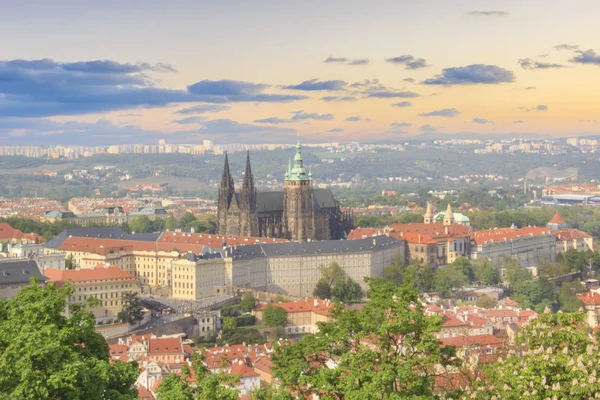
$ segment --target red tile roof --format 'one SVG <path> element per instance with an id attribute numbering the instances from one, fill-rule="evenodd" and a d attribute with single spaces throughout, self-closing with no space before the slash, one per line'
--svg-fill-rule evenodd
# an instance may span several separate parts
<path id="1" fill-rule="evenodd" d="M 105 280 L 114 280 L 135 282 L 134 276 L 115 266 L 109 266 L 107 267 L 103 264 L 98 264 L 96 267 L 92 268 L 68 270 L 61 270 L 53 268 L 46 268 L 44 271 L 44 275 L 52 281 L 62 282 L 71 281 L 75 284 L 92 281 Z"/>
<path id="2" fill-rule="evenodd" d="M 553 231 L 557 235 L 557 240 L 569 240 L 578 239 L 591 238 L 591 236 L 585 232 L 576 229 L 564 228 L 562 229 Z"/>
<path id="3" fill-rule="evenodd" d="M 506 228 L 498 228 L 487 230 L 479 231 L 471 233 L 471 239 L 478 245 L 489 243 L 508 241 L 524 237 L 544 236 L 552 234 L 550 228 L 530 227 L 525 227 L 520 229 Z"/>
<path id="4" fill-rule="evenodd" d="M 328 302 L 322 300 L 309 298 L 307 301 L 300 301 L 280 303 L 274 303 L 270 304 L 262 303 L 258 304 L 255 309 L 257 311 L 264 311 L 268 305 L 271 305 L 279 307 L 283 309 L 288 313 L 311 312 L 325 316 L 329 316 L 331 312 L 335 306 L 334 303 Z"/>
<path id="5" fill-rule="evenodd" d="M 550 220 L 548 224 L 559 225 L 565 225 L 567 224 L 565 220 L 561 217 L 558 211 L 557 211 L 551 220 Z"/>
<path id="6" fill-rule="evenodd" d="M 483 346 L 498 347 L 502 347 L 504 343 L 503 339 L 496 337 L 492 335 L 480 335 L 468 336 L 458 336 L 450 338 L 444 338 L 440 339 L 443 346 L 454 346 L 458 347 L 473 346 Z"/>
<path id="7" fill-rule="evenodd" d="M 468 326 L 468 324 L 460 320 L 455 314 L 448 312 L 444 313 L 444 318 L 442 328 L 464 327 Z"/>
<path id="8" fill-rule="evenodd" d="M 180 338 L 151 338 L 149 341 L 148 348 L 149 356 L 156 356 L 166 354 L 179 354 L 183 355 L 183 350 Z"/>
<path id="9" fill-rule="evenodd" d="M 119 357 L 124 354 L 127 354 L 127 346 L 123 344 L 110 344 L 109 347 L 110 356 L 113 357 Z"/>
<path id="10" fill-rule="evenodd" d="M 600 305 L 600 293 L 593 291 L 595 292 L 589 291 L 591 292 L 588 292 L 577 295 L 577 298 L 583 302 L 585 306 L 595 306 Z"/>
<path id="11" fill-rule="evenodd" d="M 231 367 L 231 374 L 234 375 L 240 375 L 242 379 L 247 378 L 253 377 L 257 377 L 260 375 L 259 374 L 247 365 L 245 363 L 235 362 Z"/>

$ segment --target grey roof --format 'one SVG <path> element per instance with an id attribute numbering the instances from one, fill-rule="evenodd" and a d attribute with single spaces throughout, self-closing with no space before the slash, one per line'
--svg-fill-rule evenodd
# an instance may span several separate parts
<path id="1" fill-rule="evenodd" d="M 61 246 L 66 239 L 70 237 L 89 237 L 109 239 L 137 240 L 140 241 L 156 241 L 160 237 L 161 233 L 146 233 L 126 234 L 120 227 L 112 226 L 107 226 L 105 227 L 90 227 L 70 228 L 63 231 L 46 243 L 46 247 L 57 249 Z"/>
<path id="2" fill-rule="evenodd" d="M 257 211 L 283 211 L 284 195 L 284 191 L 272 191 L 270 192 L 257 192 L 256 201 Z"/>
<path id="3" fill-rule="evenodd" d="M 330 240 L 306 242 L 271 243 L 240 246 L 234 249 L 232 253 L 234 259 L 242 259 L 262 257 L 293 256 L 306 256 L 326 254 L 359 253 L 370 252 L 387 248 L 404 246 L 404 242 L 384 235 L 366 239 L 348 240 Z"/>
<path id="4" fill-rule="evenodd" d="M 28 283 L 31 277 L 36 277 L 39 283 L 47 281 L 47 278 L 41 274 L 36 262 L 32 260 L 18 260 L 16 261 L 0 261 L 0 284 L 17 284 L 21 283 L 25 284 Z"/>
<path id="5" fill-rule="evenodd" d="M 256 202 L 257 206 L 257 211 L 266 211 L 268 212 L 283 211 L 284 195 L 284 191 L 273 191 L 271 192 L 257 192 L 257 198 Z M 336 207 L 337 203 L 330 189 L 314 189 L 314 205 L 315 209 L 332 208 Z"/>

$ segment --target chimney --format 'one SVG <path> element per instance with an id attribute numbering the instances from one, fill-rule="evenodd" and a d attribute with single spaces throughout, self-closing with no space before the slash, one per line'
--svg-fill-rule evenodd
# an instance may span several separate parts
<path id="1" fill-rule="evenodd" d="M 445 228 L 445 234 L 449 234 L 449 231 L 448 226 L 443 227 Z"/>
<path id="2" fill-rule="evenodd" d="M 419 232 L 418 237 L 418 243 L 421 243 L 421 235 Z"/>
<path id="3" fill-rule="evenodd" d="M 377 245 L 376 240 L 376 238 L 374 238 L 372 242 L 374 247 L 375 246 Z"/>

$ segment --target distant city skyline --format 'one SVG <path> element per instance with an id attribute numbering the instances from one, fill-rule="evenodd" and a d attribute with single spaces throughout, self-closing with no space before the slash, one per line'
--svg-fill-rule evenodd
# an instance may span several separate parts
<path id="1" fill-rule="evenodd" d="M 81 145 L 156 144 L 161 138 L 170 143 L 247 143 L 338 142 L 404 141 L 421 137 L 570 137 L 600 134 L 600 119 L 596 119 L 600 86 L 600 28 L 596 22 L 600 3 L 584 0 L 569 2 L 476 0 L 453 2 L 443 0 L 288 2 L 267 0 L 259 2 L 160 1 L 122 2 L 112 0 L 96 3 L 59 0 L 52 2 L 28 1 L 5 4 L 0 15 L 0 36 L 6 38 L 0 51 L 0 137 L 4 145 Z"/>

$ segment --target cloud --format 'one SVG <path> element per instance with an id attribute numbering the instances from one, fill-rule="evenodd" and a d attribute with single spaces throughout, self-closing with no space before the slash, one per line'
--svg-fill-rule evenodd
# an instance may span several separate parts
<path id="1" fill-rule="evenodd" d="M 515 81 L 515 76 L 513 72 L 494 65 L 474 64 L 461 67 L 445 68 L 442 73 L 421 83 L 431 85 L 457 85 L 480 84 L 497 84 Z"/>
<path id="2" fill-rule="evenodd" d="M 568 60 L 573 63 L 585 64 L 600 65 L 600 56 L 595 51 L 590 49 L 591 50 L 581 51 L 582 50 L 575 51 L 578 55 Z"/>
<path id="3" fill-rule="evenodd" d="M 352 66 L 356 66 L 365 65 L 370 63 L 370 60 L 366 59 L 350 59 L 342 57 L 334 57 L 331 54 L 326 60 L 325 58 L 324 63 L 335 63 L 348 65 Z"/>
<path id="4" fill-rule="evenodd" d="M 341 128 L 334 128 L 326 131 L 326 132 L 337 133 L 342 132 L 345 130 Z"/>
<path id="5" fill-rule="evenodd" d="M 175 113 L 184 115 L 195 114 L 213 113 L 230 110 L 232 107 L 224 105 L 206 104 L 196 106 L 182 109 L 175 111 Z"/>
<path id="6" fill-rule="evenodd" d="M 495 122 L 493 121 L 482 118 L 473 118 L 472 121 L 473 123 L 480 124 L 495 124 Z"/>
<path id="7" fill-rule="evenodd" d="M 350 116 L 345 119 L 345 121 L 351 122 L 355 122 L 363 120 L 362 119 L 362 117 L 358 116 Z"/>
<path id="8" fill-rule="evenodd" d="M 565 65 L 550 63 L 546 63 L 533 60 L 529 58 L 525 58 L 527 59 L 520 59 L 518 63 L 524 69 L 541 69 L 562 68 L 566 68 L 566 66 Z"/>
<path id="9" fill-rule="evenodd" d="M 415 79 L 411 77 L 406 77 L 408 78 L 404 78 L 403 81 L 405 82 L 414 83 L 416 80 Z"/>
<path id="10" fill-rule="evenodd" d="M 146 73 L 153 72 L 172 71 L 171 67 L 165 64 L 150 65 L 146 63 L 124 64 L 111 61 L 97 61 L 66 63 L 46 59 L 42 60 L 22 60 L 0 61 L 0 117 L 16 116 L 21 117 L 38 117 L 86 114 L 146 107 L 164 106 L 173 103 L 199 102 L 218 103 L 245 102 L 288 102 L 303 99 L 307 96 L 270 94 L 263 92 L 270 86 L 258 83 L 225 80 L 197 82 L 182 90 L 158 88 Z"/>
<path id="11" fill-rule="evenodd" d="M 319 99 L 322 101 L 329 102 L 351 102 L 359 100 L 356 97 L 352 96 L 326 96 Z"/>
<path id="12" fill-rule="evenodd" d="M 419 127 L 419 130 L 424 133 L 430 133 L 437 132 L 437 128 L 434 127 L 428 124 L 427 124 Z"/>
<path id="13" fill-rule="evenodd" d="M 370 60 L 366 59 L 354 59 L 349 62 L 348 65 L 355 66 L 366 65 L 370 63 Z"/>
<path id="14" fill-rule="evenodd" d="M 398 108 L 410 107 L 412 106 L 412 102 L 408 101 L 404 101 L 400 102 L 392 104 L 393 107 L 400 107 Z"/>
<path id="15" fill-rule="evenodd" d="M 549 56 L 549 54 L 547 53 L 543 53 L 545 54 L 540 54 L 539 53 L 538 58 L 545 58 Z"/>
<path id="16" fill-rule="evenodd" d="M 460 112 L 455 108 L 449 108 L 445 109 L 442 109 L 429 112 L 430 113 L 425 113 L 419 114 L 419 116 L 426 117 L 433 117 L 435 116 L 451 118 L 460 115 Z"/>
<path id="17" fill-rule="evenodd" d="M 534 90 L 537 88 L 534 86 L 529 86 L 524 88 L 526 89 L 524 90 Z"/>
<path id="18" fill-rule="evenodd" d="M 285 119 L 283 118 L 273 117 L 260 119 L 253 121 L 256 123 L 277 124 L 292 123 L 301 121 L 318 120 L 334 120 L 334 115 L 330 114 L 307 113 L 302 110 L 291 112 L 292 116 L 293 117 Z"/>
<path id="19" fill-rule="evenodd" d="M 521 107 L 519 107 L 519 109 L 526 112 L 535 111 L 544 111 L 548 110 L 548 106 L 546 105 L 541 104 L 533 108 Z"/>
<path id="20" fill-rule="evenodd" d="M 467 13 L 467 15 L 474 16 L 484 16 L 482 17 L 491 16 L 508 16 L 509 14 L 508 12 L 502 11 L 486 11 L 474 10 L 476 11 L 471 11 Z"/>
<path id="21" fill-rule="evenodd" d="M 173 123 L 182 124 L 189 124 L 202 123 L 206 120 L 204 117 L 198 116 L 191 116 L 181 119 L 172 121 Z"/>
<path id="22" fill-rule="evenodd" d="M 413 125 L 411 123 L 403 122 L 395 122 L 390 124 L 391 127 L 409 127 Z"/>
<path id="23" fill-rule="evenodd" d="M 283 87 L 283 89 L 293 90 L 308 91 L 337 91 L 344 90 L 348 84 L 344 81 L 340 80 L 320 81 L 317 79 L 311 79 L 313 80 L 308 80 L 296 85 L 288 85 Z"/>
<path id="24" fill-rule="evenodd" d="M 595 120 L 591 120 L 587 119 L 589 120 L 578 120 L 579 123 L 594 123 L 597 121 Z"/>
<path id="25" fill-rule="evenodd" d="M 525 122 L 522 120 L 516 120 L 511 123 L 516 124 L 521 124 Z"/>
<path id="26" fill-rule="evenodd" d="M 560 44 L 560 45 L 553 46 L 555 50 L 566 50 L 570 51 L 577 50 L 579 49 L 579 45 Z"/>
<path id="27" fill-rule="evenodd" d="M 411 91 L 389 91 L 379 91 L 369 92 L 365 95 L 370 98 L 412 98 L 419 97 L 419 94 Z"/>
<path id="28" fill-rule="evenodd" d="M 404 65 L 406 70 L 418 69 L 428 67 L 425 59 L 421 58 L 416 58 L 409 54 L 399 56 L 385 59 L 386 62 L 391 63 L 397 64 Z"/>

